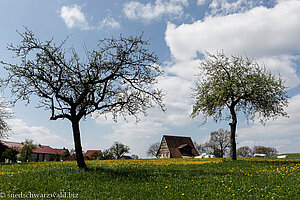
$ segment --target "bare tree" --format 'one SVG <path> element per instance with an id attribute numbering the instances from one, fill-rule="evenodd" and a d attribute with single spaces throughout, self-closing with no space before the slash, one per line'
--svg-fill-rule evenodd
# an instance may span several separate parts
<path id="1" fill-rule="evenodd" d="M 198 144 L 195 142 L 194 141 L 195 146 L 199 153 L 207 153 L 215 155 L 217 157 L 224 157 L 225 155 L 225 154 L 230 147 L 230 131 L 222 129 L 218 129 L 218 130 L 211 132 L 209 141 L 208 141 L 203 144 Z"/>
<path id="2" fill-rule="evenodd" d="M 160 143 L 158 142 L 151 144 L 148 149 L 146 153 L 147 153 L 147 156 L 156 156 L 160 146 Z"/>
<path id="3" fill-rule="evenodd" d="M 214 152 L 213 154 L 217 157 L 224 157 L 224 156 L 226 152 L 230 147 L 230 131 L 223 129 L 219 129 L 210 133 L 210 139 L 208 143 L 211 148 L 212 148 Z"/>
<path id="4" fill-rule="evenodd" d="M 278 153 L 277 149 L 272 147 L 258 146 L 254 146 L 253 149 L 253 154 L 266 154 L 267 157 L 273 157 L 277 155 Z"/>
<path id="5" fill-rule="evenodd" d="M 124 153 L 129 153 L 130 148 L 127 146 L 119 142 L 113 142 L 115 143 L 111 146 L 109 150 L 116 159 L 120 159 L 122 155 L 126 154 Z"/>
<path id="6" fill-rule="evenodd" d="M 8 134 L 11 129 L 10 125 L 5 121 L 10 118 L 11 118 L 11 114 L 12 115 L 8 107 L 3 100 L 0 103 L 0 139 L 5 137 L 9 135 Z"/>
<path id="7" fill-rule="evenodd" d="M 20 45 L 16 46 L 9 44 L 8 49 L 16 54 L 16 56 L 21 58 L 21 64 L 13 64 L 2 62 L 9 74 L 7 79 L 1 82 L 6 84 L 11 88 L 11 92 L 14 96 L 14 103 L 20 100 L 24 100 L 30 103 L 31 96 L 34 95 L 40 98 L 40 106 L 51 112 L 50 120 L 66 119 L 71 122 L 75 147 L 77 162 L 79 168 L 85 169 L 86 165 L 83 157 L 79 124 L 80 120 L 90 114 L 103 115 L 101 114 L 111 113 L 115 121 L 118 115 L 125 117 L 128 115 L 134 115 L 138 120 L 138 114 L 142 112 L 145 114 L 147 109 L 157 104 L 164 110 L 164 105 L 162 101 L 163 94 L 161 90 L 157 89 L 153 86 L 157 81 L 157 77 L 161 75 L 162 73 L 157 64 L 158 57 L 146 48 L 149 44 L 148 41 L 143 41 L 142 36 L 124 38 L 122 35 L 118 38 L 107 38 L 99 41 L 98 49 L 87 53 L 87 59 L 83 60 L 80 59 L 74 48 L 65 48 L 66 39 L 58 46 L 51 40 L 43 42 L 36 38 L 32 31 L 26 29 L 25 33 L 20 33 L 22 40 Z"/>
<path id="8" fill-rule="evenodd" d="M 200 154 L 203 153 L 213 154 L 214 153 L 213 149 L 209 143 L 210 142 L 206 142 L 202 144 L 198 144 L 197 142 L 194 142 L 195 147 Z"/>
<path id="9" fill-rule="evenodd" d="M 253 153 L 252 149 L 248 146 L 243 146 L 237 149 L 237 156 L 244 157 L 249 157 L 253 155 Z"/>
<path id="10" fill-rule="evenodd" d="M 100 159 L 107 160 L 111 160 L 115 158 L 112 152 L 108 149 L 107 149 L 103 151 L 102 154 L 102 158 Z"/>

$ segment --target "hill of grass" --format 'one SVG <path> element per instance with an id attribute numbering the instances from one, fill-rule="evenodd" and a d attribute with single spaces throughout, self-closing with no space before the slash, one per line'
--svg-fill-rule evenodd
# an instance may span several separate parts
<path id="1" fill-rule="evenodd" d="M 15 164 L 0 164 L 0 198 L 11 199 L 17 195 L 28 198 L 39 195 L 38 199 L 58 198 L 81 199 L 156 199 L 260 199 L 264 198 L 271 199 L 293 199 L 300 196 L 300 186 L 299 182 L 300 172 L 300 160 L 294 159 L 267 159 L 263 158 L 255 159 L 248 159 L 244 158 L 236 161 L 231 161 L 227 159 L 164 159 L 142 160 L 121 160 L 99 161 L 88 161 L 87 164 L 90 170 L 84 171 L 78 169 L 75 162 L 50 162 Z"/>

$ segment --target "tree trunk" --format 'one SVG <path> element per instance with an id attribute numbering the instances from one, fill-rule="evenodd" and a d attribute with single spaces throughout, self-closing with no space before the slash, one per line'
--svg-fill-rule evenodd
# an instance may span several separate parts
<path id="1" fill-rule="evenodd" d="M 230 150 L 230 156 L 231 160 L 235 160 L 237 159 L 236 154 L 236 142 L 235 138 L 236 134 L 237 118 L 234 108 L 235 107 L 231 107 L 230 110 L 230 112 L 232 117 L 232 121 L 233 122 L 229 123 L 231 129 L 230 140 L 231 147 Z"/>
<path id="2" fill-rule="evenodd" d="M 73 120 L 72 123 L 73 136 L 74 140 L 76 156 L 77 164 L 80 169 L 87 169 L 87 167 L 85 163 L 82 151 L 81 140 L 80 136 L 79 121 Z"/>
<path id="3" fill-rule="evenodd" d="M 224 156 L 224 150 L 222 144 L 220 144 L 220 157 L 223 158 Z"/>

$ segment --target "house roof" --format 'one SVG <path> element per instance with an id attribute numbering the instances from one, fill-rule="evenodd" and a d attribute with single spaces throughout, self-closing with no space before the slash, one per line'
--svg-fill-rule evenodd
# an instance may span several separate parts
<path id="1" fill-rule="evenodd" d="M 59 149 L 53 148 L 58 152 L 56 153 L 61 155 L 64 154 L 65 150 L 66 151 L 68 150 L 64 148 L 63 149 Z"/>
<path id="2" fill-rule="evenodd" d="M 170 152 L 172 158 L 182 158 L 182 154 L 179 150 L 187 147 L 191 147 L 192 148 L 191 153 L 192 151 L 193 156 L 199 156 L 199 154 L 195 148 L 195 147 L 191 139 L 191 137 L 175 136 L 164 135 L 163 138 L 165 138 L 166 142 Z"/>
<path id="3" fill-rule="evenodd" d="M 22 146 L 22 144 L 20 143 L 6 141 L 2 141 L 0 142 L 9 148 L 15 148 L 19 150 Z"/>
<path id="4" fill-rule="evenodd" d="M 58 149 L 51 148 L 50 146 L 37 145 L 37 148 L 32 151 L 33 153 L 48 154 L 55 154 L 53 155 L 58 154 L 62 154 L 62 152 Z"/>
<path id="5" fill-rule="evenodd" d="M 178 149 L 182 149 L 187 147 L 191 148 L 193 147 L 191 147 L 187 144 L 183 144 L 179 146 Z"/>
<path id="6" fill-rule="evenodd" d="M 59 154 L 61 155 L 64 151 L 64 149 L 56 149 L 52 148 L 49 146 L 40 145 L 36 145 L 37 148 L 32 151 L 34 153 L 46 154 L 50 154 L 54 155 Z M 3 144 L 9 148 L 14 148 L 18 149 L 18 150 L 22 148 L 22 143 L 13 142 L 5 141 L 1 141 Z"/>
<path id="7" fill-rule="evenodd" d="M 90 157 L 93 153 L 97 152 L 101 152 L 101 150 L 87 150 L 85 154 L 86 157 Z"/>
<path id="8" fill-rule="evenodd" d="M 122 159 L 132 159 L 132 157 L 131 156 L 123 155 L 119 158 Z"/>

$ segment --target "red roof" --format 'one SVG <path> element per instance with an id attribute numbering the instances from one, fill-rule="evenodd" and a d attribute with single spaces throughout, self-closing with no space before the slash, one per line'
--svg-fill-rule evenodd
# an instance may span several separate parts
<path id="1" fill-rule="evenodd" d="M 22 144 L 21 143 L 11 142 L 6 141 L 2 141 L 0 142 L 9 148 L 15 148 L 19 150 L 22 146 Z"/>
<path id="2" fill-rule="evenodd" d="M 64 148 L 62 149 L 54 149 L 58 152 L 56 153 L 61 155 L 64 154 L 65 151 L 68 151 Z"/>
<path id="3" fill-rule="evenodd" d="M 63 153 L 64 149 L 56 149 L 52 148 L 49 146 L 40 145 L 36 145 L 37 148 L 32 151 L 33 153 L 46 154 L 53 154 L 51 155 L 59 154 L 61 155 Z M 22 148 L 22 143 L 11 142 L 5 141 L 1 141 L 4 145 L 10 148 L 17 148 L 18 150 Z"/>
<path id="4" fill-rule="evenodd" d="M 85 154 L 85 156 L 91 158 L 90 156 L 94 153 L 97 152 L 101 152 L 101 150 L 87 150 Z"/>
<path id="5" fill-rule="evenodd" d="M 33 153 L 46 154 L 50 154 L 54 155 L 56 154 L 60 154 L 63 152 L 61 152 L 57 149 L 51 148 L 50 146 L 36 145 L 37 148 L 32 151 Z"/>

